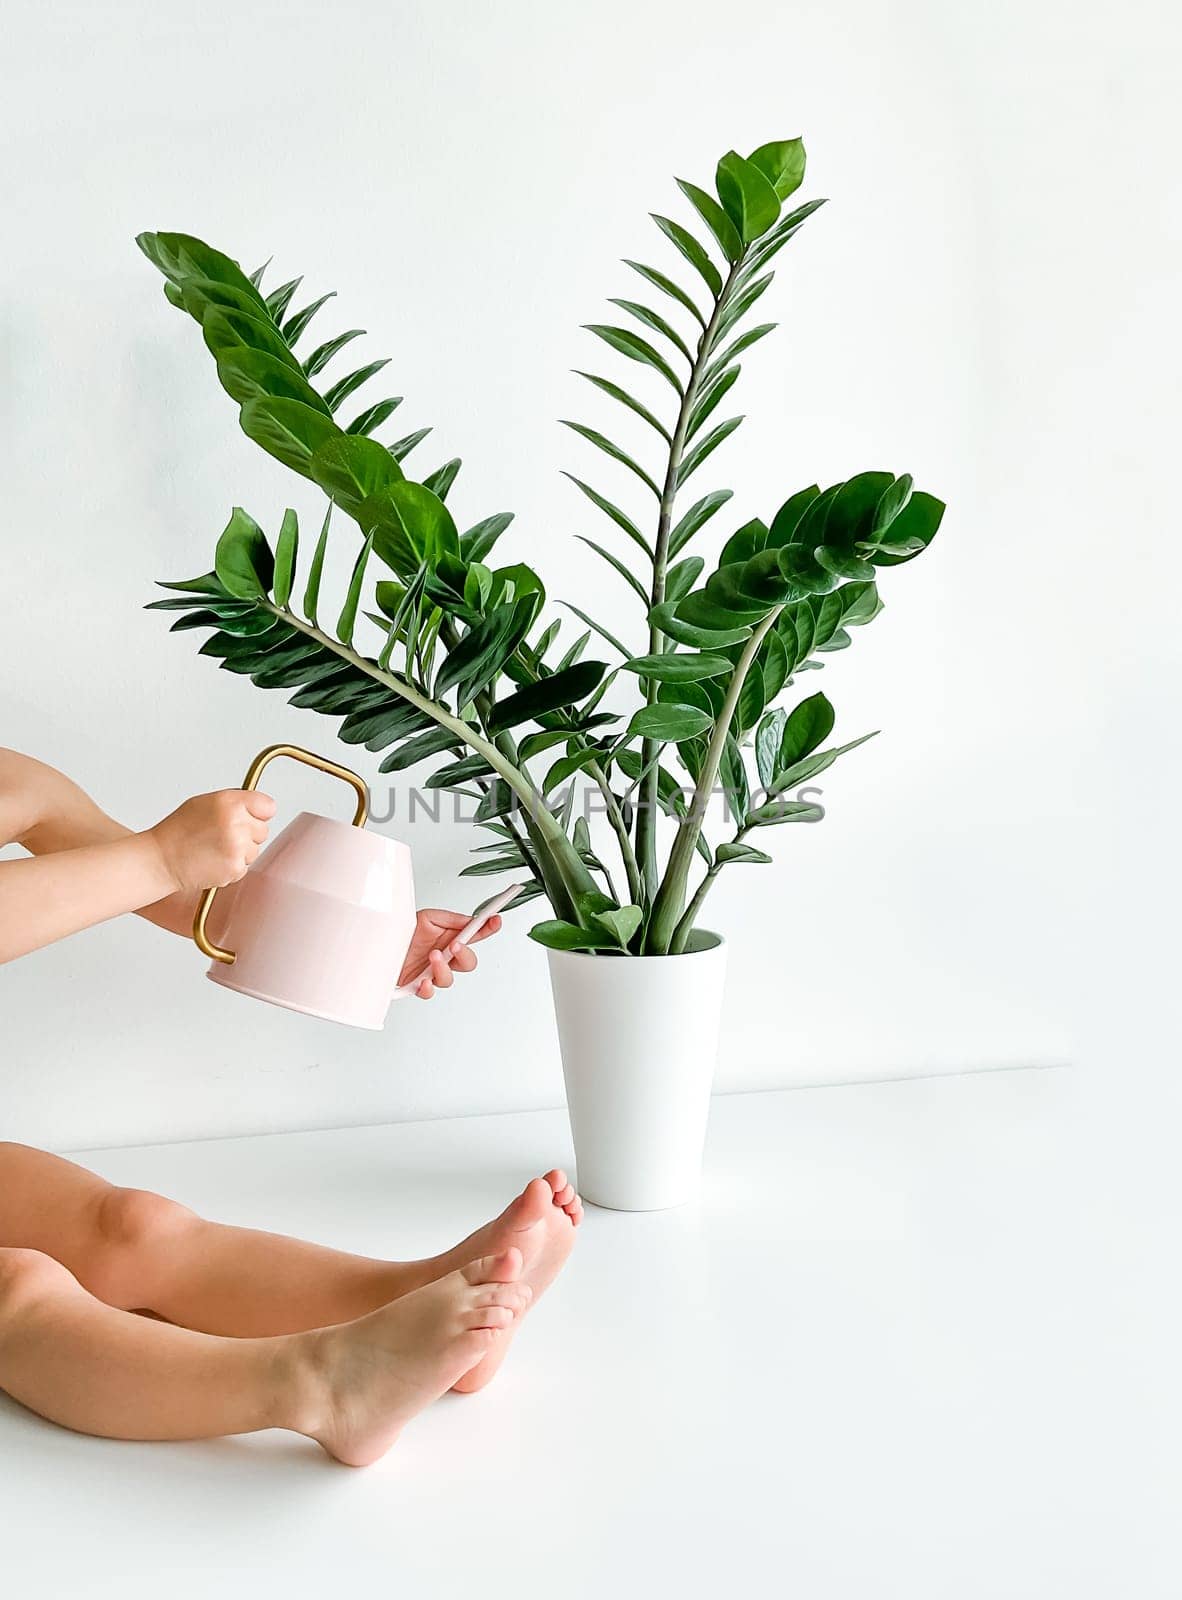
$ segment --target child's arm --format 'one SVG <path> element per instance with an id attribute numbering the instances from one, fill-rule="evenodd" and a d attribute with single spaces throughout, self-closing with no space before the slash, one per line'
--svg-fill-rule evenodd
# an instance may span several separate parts
<path id="1" fill-rule="evenodd" d="M 276 807 L 268 795 L 232 790 L 196 797 L 152 828 L 136 835 L 107 816 L 73 783 L 50 767 L 11 751 L 0 751 L 0 841 L 19 842 L 38 859 L 0 862 L 0 963 L 124 912 L 137 910 L 172 931 L 189 933 L 198 893 L 206 886 L 230 884 L 242 877 L 267 835 L 266 823 Z"/>

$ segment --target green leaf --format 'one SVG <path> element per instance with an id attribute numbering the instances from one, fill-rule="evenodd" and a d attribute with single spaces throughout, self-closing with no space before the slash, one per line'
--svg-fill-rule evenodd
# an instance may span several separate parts
<path id="1" fill-rule="evenodd" d="M 674 557 L 720 508 L 732 498 L 733 490 L 716 490 L 696 502 L 681 518 L 672 531 L 669 542 L 670 557 Z"/>
<path id="2" fill-rule="evenodd" d="M 273 320 L 277 323 L 281 321 L 296 290 L 302 282 L 302 276 L 288 281 L 266 297 L 265 305 Z"/>
<path id="3" fill-rule="evenodd" d="M 653 268 L 629 259 L 625 259 L 625 264 L 667 295 L 687 309 L 704 330 L 706 321 L 697 305 L 690 296 L 666 275 Z"/>
<path id="4" fill-rule="evenodd" d="M 805 783 L 827 769 L 842 755 L 858 747 L 877 735 L 877 730 L 844 745 L 807 755 L 790 766 L 776 772 L 769 784 L 765 785 L 770 797 Z"/>
<path id="5" fill-rule="evenodd" d="M 324 395 L 324 402 L 333 413 L 346 399 L 380 370 L 389 364 L 389 358 L 380 358 L 350 373 L 336 382 Z"/>
<path id="6" fill-rule="evenodd" d="M 584 928 L 558 919 L 539 922 L 529 932 L 529 937 L 547 948 L 567 951 L 609 949 L 617 948 L 617 942 L 613 935 L 593 929 Z"/>
<path id="7" fill-rule="evenodd" d="M 795 822 L 817 822 L 824 818 L 824 808 L 818 804 L 777 799 L 747 814 L 745 826 L 764 826 Z"/>
<path id="8" fill-rule="evenodd" d="M 706 653 L 687 654 L 667 652 L 635 657 L 623 663 L 623 669 L 660 682 L 684 682 L 719 676 L 731 672 L 734 665 L 727 657 Z"/>
<path id="9" fill-rule="evenodd" d="M 735 151 L 731 151 L 720 160 L 716 173 L 716 185 L 721 204 L 737 229 L 744 243 L 752 243 L 774 225 L 779 215 L 780 205 L 775 189 L 758 167 L 740 157 Z"/>
<path id="10" fill-rule="evenodd" d="M 637 709 L 628 726 L 624 738 L 640 737 L 667 742 L 678 742 L 694 738 L 711 726 L 712 718 L 703 710 L 695 706 L 673 703 L 659 703 Z"/>
<path id="11" fill-rule="evenodd" d="M 677 484 L 679 489 L 718 446 L 735 431 L 744 419 L 741 415 L 719 424 L 700 440 L 684 457 L 677 473 Z"/>
<path id="12" fill-rule="evenodd" d="M 765 788 L 769 788 L 780 761 L 780 748 L 788 713 L 783 707 L 770 713 L 760 722 L 755 739 L 756 764 L 760 781 Z"/>
<path id="13" fill-rule="evenodd" d="M 640 906 L 632 904 L 621 907 L 602 910 L 591 914 L 591 920 L 595 928 L 605 931 L 622 949 L 626 950 L 640 926 L 643 919 L 643 912 Z"/>
<path id="14" fill-rule="evenodd" d="M 384 773 L 406 769 L 435 754 L 460 748 L 460 743 L 454 732 L 446 728 L 434 727 L 423 733 L 409 739 L 383 760 L 379 770 Z"/>
<path id="15" fill-rule="evenodd" d="M 773 858 L 764 852 L 740 842 L 728 842 L 719 845 L 715 853 L 715 860 L 721 864 L 732 863 L 771 864 Z"/>
<path id="16" fill-rule="evenodd" d="M 390 454 L 396 461 L 400 462 L 420 443 L 432 432 L 432 428 L 428 426 L 417 430 L 405 436 L 386 447 Z"/>
<path id="17" fill-rule="evenodd" d="M 403 479 L 401 469 L 380 444 L 365 437 L 346 435 L 333 427 L 332 435 L 315 449 L 308 464 L 308 474 L 327 495 L 355 515 L 364 502 L 384 495 Z"/>
<path id="18" fill-rule="evenodd" d="M 629 656 L 630 652 L 614 635 L 572 603 L 567 601 L 558 601 L 563 605 L 612 646 L 624 657 Z"/>
<path id="19" fill-rule="evenodd" d="M 711 231 L 728 260 L 733 263 L 742 255 L 743 242 L 733 221 L 715 199 L 694 184 L 678 179 L 678 186 L 695 207 Z"/>
<path id="20" fill-rule="evenodd" d="M 480 521 L 460 536 L 460 549 L 462 559 L 469 563 L 482 562 L 490 552 L 501 535 L 512 522 L 514 514 L 506 512 L 492 515 Z"/>
<path id="21" fill-rule="evenodd" d="M 699 273 L 707 284 L 713 295 L 717 297 L 721 292 L 723 279 L 704 248 L 697 239 L 678 223 L 657 214 L 652 214 L 652 219 L 666 236 Z"/>
<path id="22" fill-rule="evenodd" d="M 321 412 L 294 400 L 257 397 L 242 405 L 240 420 L 244 432 L 271 455 L 304 476 L 311 476 L 309 467 L 314 452 L 340 433 L 334 423 Z"/>
<path id="23" fill-rule="evenodd" d="M 596 748 L 586 748 L 565 756 L 553 763 L 546 775 L 542 785 L 543 794 L 551 794 L 577 772 L 587 767 L 599 757 L 600 753 Z"/>
<path id="24" fill-rule="evenodd" d="M 331 299 L 335 297 L 335 291 L 329 291 L 295 313 L 282 327 L 282 335 L 289 346 L 294 346 L 318 311 Z"/>
<path id="25" fill-rule="evenodd" d="M 319 592 L 333 507 L 331 501 L 327 508 L 310 569 L 303 600 L 304 614 L 308 621 L 317 626 L 317 611 Z"/>
<path id="26" fill-rule="evenodd" d="M 661 436 L 667 443 L 671 442 L 671 436 L 666 428 L 649 409 L 614 382 L 579 369 L 574 369 L 576 374 L 592 384 L 639 416 Z"/>
<path id="27" fill-rule="evenodd" d="M 494 705 L 488 719 L 488 732 L 495 734 L 565 706 L 578 704 L 597 687 L 606 670 L 606 664 L 598 661 L 582 661 L 526 686 Z"/>
<path id="28" fill-rule="evenodd" d="M 777 771 L 788 768 L 816 749 L 831 732 L 835 721 L 833 707 L 823 693 L 817 693 L 798 704 L 788 716 L 783 728 L 776 766 Z"/>
<path id="29" fill-rule="evenodd" d="M 890 542 L 906 547 L 911 546 L 906 552 L 897 554 L 881 550 L 871 556 L 874 566 L 893 566 L 911 559 L 929 545 L 939 528 L 945 508 L 944 503 L 927 493 L 920 491 L 912 494 L 907 503 L 890 524 Z"/>
<path id="30" fill-rule="evenodd" d="M 393 518 L 384 515 L 375 535 L 375 547 L 379 555 L 397 570 L 414 570 L 422 560 L 433 566 L 446 554 L 458 558 L 460 554 L 459 536 L 453 519 L 440 497 L 425 485 L 405 480 L 395 484 L 386 491 L 385 499 Z"/>
<path id="31" fill-rule="evenodd" d="M 363 410 L 349 425 L 346 431 L 351 435 L 368 436 L 387 419 L 402 402 L 402 396 L 385 399 Z"/>
<path id="32" fill-rule="evenodd" d="M 374 546 L 372 534 L 366 540 L 355 563 L 344 603 L 337 625 L 337 638 L 346 645 L 351 646 L 365 573 L 369 558 Z"/>
<path id="33" fill-rule="evenodd" d="M 639 597 L 647 609 L 649 602 L 649 596 L 643 587 L 623 562 L 603 547 L 584 535 L 575 535 L 579 540 L 587 545 L 612 567 L 629 585 Z"/>
<path id="34" fill-rule="evenodd" d="M 653 551 L 645 537 L 626 514 L 602 496 L 588 484 L 568 472 L 562 474 L 572 481 L 594 505 L 605 514 L 641 548 L 651 560 L 653 556 Z"/>
<path id="35" fill-rule="evenodd" d="M 692 439 L 737 381 L 741 373 L 741 367 L 735 365 L 719 373 L 717 378 L 709 387 L 704 389 L 690 413 L 685 436 L 687 441 Z"/>
<path id="36" fill-rule="evenodd" d="M 422 480 L 423 486 L 438 496 L 441 502 L 446 500 L 447 494 L 454 483 L 462 464 L 461 458 L 452 458 Z"/>
<path id="37" fill-rule="evenodd" d="M 468 781 L 488 775 L 492 771 L 483 756 L 474 753 L 453 764 L 439 769 L 426 780 L 425 788 L 444 788 L 455 787 Z"/>
<path id="38" fill-rule="evenodd" d="M 284 513 L 276 549 L 274 571 L 274 597 L 276 605 L 286 609 L 290 598 L 296 570 L 298 551 L 298 520 L 296 512 L 289 508 Z"/>
<path id="39" fill-rule="evenodd" d="M 237 598 L 251 600 L 266 596 L 271 588 L 274 575 L 274 561 L 266 538 L 258 524 L 241 507 L 235 507 L 216 547 L 215 572 L 220 582 L 229 593 Z"/>
<path id="40" fill-rule="evenodd" d="M 320 397 L 297 369 L 267 353 L 244 345 L 237 345 L 223 351 L 217 359 L 217 373 L 223 387 L 240 405 L 257 398 L 284 398 L 298 401 L 328 416 L 328 411 Z"/>
<path id="41" fill-rule="evenodd" d="M 358 337 L 363 336 L 366 330 L 354 328 L 336 336 L 317 347 L 303 364 L 304 373 L 310 378 L 318 374 L 333 358 L 341 350 Z"/>
<path id="42" fill-rule="evenodd" d="M 689 593 L 698 579 L 704 567 L 702 558 L 694 556 L 681 561 L 667 571 L 665 583 L 665 598 L 667 603 L 675 603 Z"/>
<path id="43" fill-rule="evenodd" d="M 642 338 L 629 330 L 609 325 L 588 324 L 583 326 L 618 352 L 635 361 L 646 364 L 660 373 L 680 396 L 683 392 L 683 387 L 674 370 L 655 348 Z"/>
<path id="44" fill-rule="evenodd" d="M 609 297 L 609 303 L 625 311 L 643 325 L 667 339 L 686 360 L 692 364 L 693 358 L 689 349 L 681 337 L 668 321 L 658 313 L 640 303 L 624 298 Z"/>
<path id="45" fill-rule="evenodd" d="M 678 602 L 666 602 L 650 610 L 650 620 L 661 632 L 679 643 L 708 650 L 720 649 L 725 646 L 740 643 L 750 637 L 751 629 L 748 625 L 710 628 L 698 626 L 677 616 Z"/>
<path id="46" fill-rule="evenodd" d="M 803 139 L 795 138 L 765 144 L 752 153 L 748 160 L 763 174 L 781 202 L 785 200 L 800 187 L 805 174 L 806 158 Z"/>
<path id="47" fill-rule="evenodd" d="M 562 425 L 568 427 L 609 456 L 627 467 L 650 489 L 654 496 L 660 499 L 660 489 L 646 471 L 642 468 L 619 446 L 605 436 L 585 425 L 566 419 L 562 419 Z"/>

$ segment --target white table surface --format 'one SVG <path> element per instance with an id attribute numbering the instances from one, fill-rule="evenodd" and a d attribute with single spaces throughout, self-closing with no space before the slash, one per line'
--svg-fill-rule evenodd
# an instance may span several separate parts
<path id="1" fill-rule="evenodd" d="M 383 1463 L 360 1473 L 334 1465 L 313 1444 L 283 1433 L 195 1444 L 125 1444 L 71 1436 L 0 1397 L 0 1591 L 9 1596 L 314 1596 L 349 1591 L 404 1597 L 793 1595 L 805 1600 L 1082 1600 L 1182 1595 L 1177 1540 L 1178 1453 L 1152 1329 L 1133 1304 L 1127 1241 L 1099 1201 L 1077 1133 L 1078 1085 L 1070 1071 L 1032 1071 L 728 1097 L 715 1102 L 702 1201 L 672 1213 L 625 1215 L 590 1209 L 568 1272 L 529 1318 L 498 1381 L 477 1397 L 448 1397 L 415 1422 Z M 103 1152 L 84 1159 L 114 1181 L 163 1190 L 214 1217 L 299 1233 L 367 1253 L 418 1254 L 444 1246 L 494 1212 L 527 1176 L 571 1159 L 564 1116 L 545 1112 Z"/>

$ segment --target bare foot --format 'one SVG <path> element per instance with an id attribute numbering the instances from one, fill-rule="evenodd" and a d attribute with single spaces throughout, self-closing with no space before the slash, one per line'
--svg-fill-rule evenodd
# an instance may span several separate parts
<path id="1" fill-rule="evenodd" d="M 531 1305 L 557 1276 L 574 1245 L 575 1229 L 583 1218 L 582 1203 L 562 1170 L 556 1168 L 541 1178 L 534 1179 L 500 1216 L 484 1226 L 439 1261 L 442 1265 L 459 1255 L 464 1259 L 514 1248 L 520 1251 L 523 1259 L 521 1279 L 532 1291 Z M 517 1323 L 495 1334 L 482 1358 L 451 1385 L 457 1392 L 471 1393 L 485 1386 L 495 1374 L 506 1354 Z"/>
<path id="2" fill-rule="evenodd" d="M 520 1249 L 508 1248 L 483 1256 L 353 1322 L 321 1329 L 305 1336 L 320 1395 L 315 1417 L 304 1430 L 338 1460 L 353 1466 L 369 1465 L 387 1452 L 407 1422 L 460 1381 L 469 1370 L 488 1356 L 494 1340 L 506 1332 L 531 1300 L 531 1291 L 521 1279 L 523 1260 Z"/>

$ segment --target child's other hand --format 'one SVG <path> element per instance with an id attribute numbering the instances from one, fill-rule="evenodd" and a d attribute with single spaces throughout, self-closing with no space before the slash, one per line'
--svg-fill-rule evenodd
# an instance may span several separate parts
<path id="1" fill-rule="evenodd" d="M 416 973 L 424 972 L 415 989 L 416 998 L 431 999 L 436 989 L 451 988 L 456 972 L 470 973 L 477 967 L 477 957 L 469 946 L 456 943 L 456 936 L 471 919 L 468 915 L 431 907 L 418 913 L 415 931 L 398 982 L 407 983 Z M 501 916 L 493 915 L 477 932 L 470 943 L 476 943 L 498 932 L 502 925 Z"/>
<path id="2" fill-rule="evenodd" d="M 224 790 L 191 798 L 146 833 L 159 851 L 177 891 L 190 891 L 225 886 L 242 878 L 268 836 L 268 821 L 275 813 L 276 803 L 270 796 L 256 791 Z"/>

